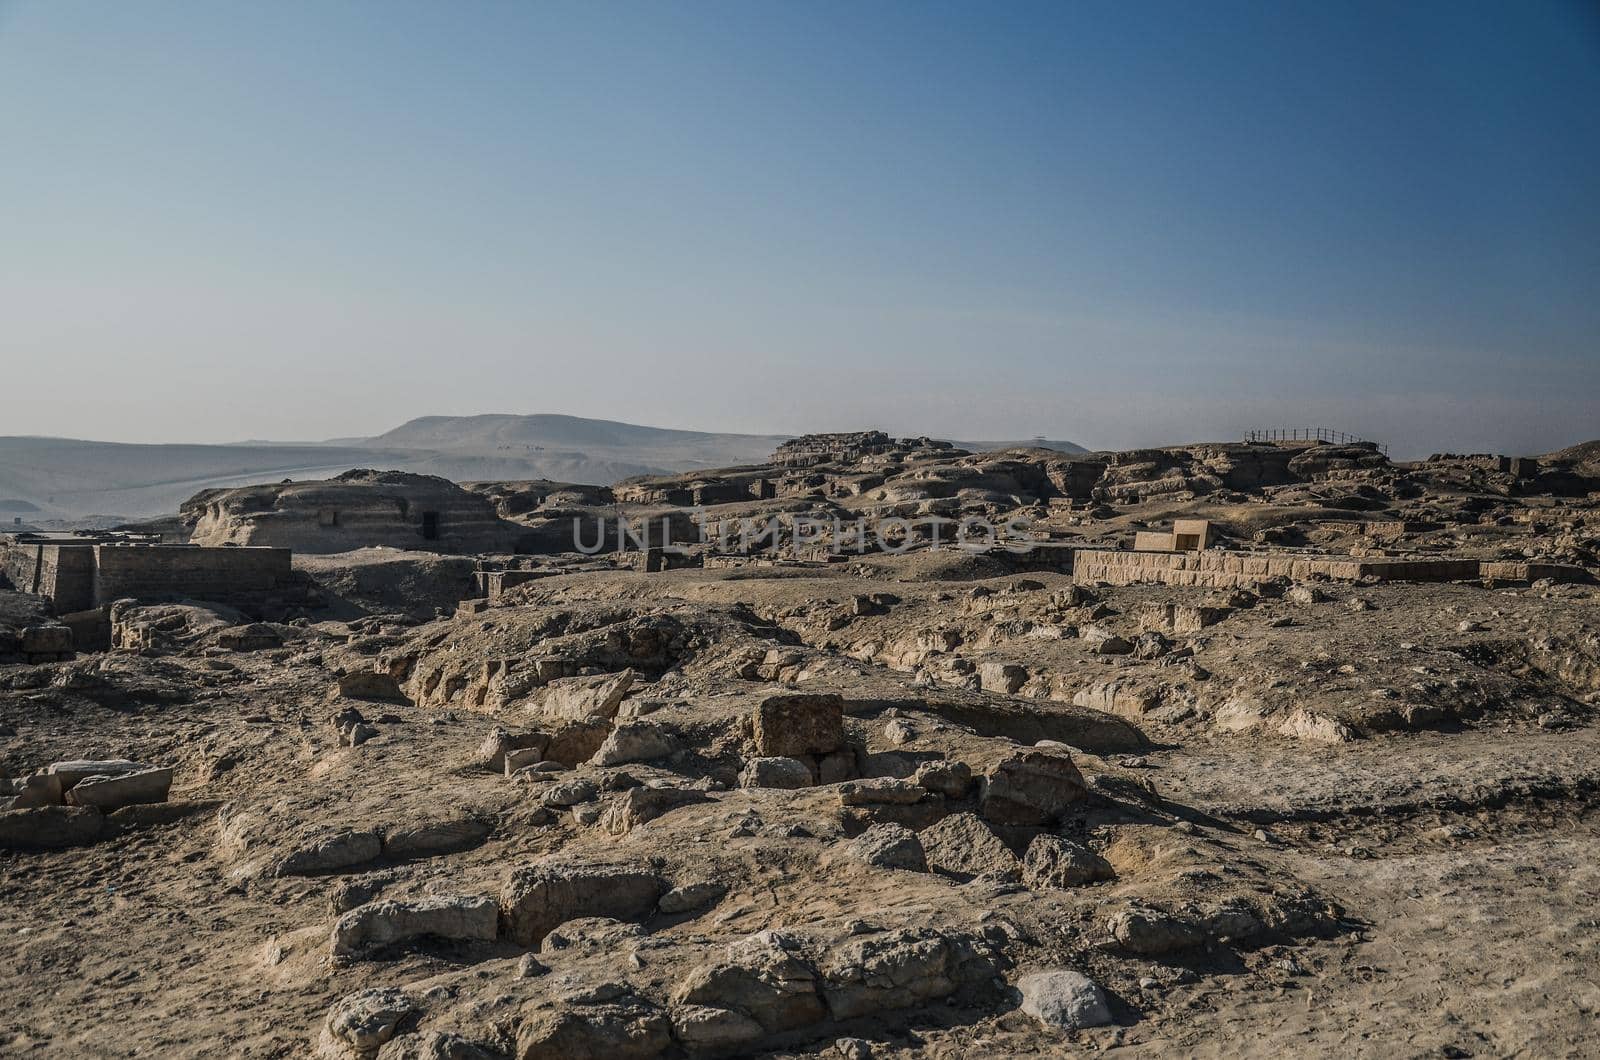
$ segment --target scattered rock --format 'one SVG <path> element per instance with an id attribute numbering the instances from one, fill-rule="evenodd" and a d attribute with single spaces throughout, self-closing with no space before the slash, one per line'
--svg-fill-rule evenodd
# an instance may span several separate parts
<path id="1" fill-rule="evenodd" d="M 553 719 L 580 722 L 593 719 L 609 720 L 615 718 L 623 698 L 633 685 L 634 671 L 627 669 L 619 673 L 587 677 L 568 677 L 550 681 L 540 693 L 537 708 L 542 714 Z"/>
<path id="2" fill-rule="evenodd" d="M 709 881 L 688 884 L 674 888 L 662 896 L 659 902 L 659 909 L 663 914 L 673 915 L 700 910 L 721 899 L 727 892 L 727 886 Z"/>
<path id="3" fill-rule="evenodd" d="M 637 787 L 623 793 L 607 807 L 600 819 L 601 828 L 612 834 L 621 835 L 676 808 L 709 801 L 709 797 L 705 792 L 694 789 Z"/>
<path id="4" fill-rule="evenodd" d="M 454 942 L 493 941 L 498 933 L 498 907 L 493 899 L 481 896 L 459 897 L 435 897 L 414 901 L 382 901 L 361 906 L 342 915 L 334 927 L 330 943 L 331 954 L 336 957 L 355 957 L 383 951 L 387 948 L 425 938 Z"/>
<path id="5" fill-rule="evenodd" d="M 591 760 L 591 764 L 603 767 L 653 761 L 667 757 L 680 748 L 676 738 L 658 723 L 647 721 L 633 721 L 617 724 Z"/>
<path id="6" fill-rule="evenodd" d="M 346 996 L 331 1007 L 323 1025 L 318 1055 L 329 1060 L 375 1060 L 382 1046 L 393 1038 L 404 1021 L 419 1011 L 418 1005 L 404 992 L 393 988 L 366 989 Z"/>
<path id="7" fill-rule="evenodd" d="M 1081 973 L 1070 969 L 1056 969 L 1026 975 L 1017 982 L 1022 998 L 1021 1009 L 1044 1026 L 1064 1030 L 1073 1030 L 1104 1025 L 1113 1021 L 1104 993 L 1094 981 Z"/>
<path id="8" fill-rule="evenodd" d="M 979 816 L 973 813 L 961 813 L 949 816 L 918 833 L 928 866 L 933 870 L 962 879 L 984 876 L 999 880 L 1014 881 L 1021 877 L 1021 866 L 1017 858 Z"/>
<path id="9" fill-rule="evenodd" d="M 843 852 L 849 858 L 877 868 L 896 869 L 923 872 L 927 871 L 924 848 L 916 833 L 901 825 L 890 823 L 874 825 L 845 845 Z"/>
<path id="10" fill-rule="evenodd" d="M 1070 888 L 1114 878 L 1115 874 L 1111 864 L 1104 858 L 1080 843 L 1054 835 L 1044 834 L 1035 837 L 1029 846 L 1023 862 L 1023 880 L 1029 887 Z"/>
<path id="11" fill-rule="evenodd" d="M 926 761 L 918 766 L 912 778 L 913 782 L 927 790 L 940 794 L 949 799 L 963 799 L 972 790 L 973 776 L 970 768 L 965 762 L 957 761 Z"/>
<path id="12" fill-rule="evenodd" d="M 813 780 L 811 769 L 804 761 L 789 757 L 758 757 L 747 760 L 738 777 L 738 785 L 742 788 L 761 788 L 798 789 L 812 786 Z"/>
<path id="13" fill-rule="evenodd" d="M 1071 807 L 1086 797 L 1087 789 L 1077 768 L 1066 754 L 1032 750 L 1019 753 L 1000 762 L 984 779 L 980 810 L 986 819 L 996 824 L 1048 826 L 1056 822 Z"/>
<path id="14" fill-rule="evenodd" d="M 571 918 L 601 916 L 617 920 L 642 920 L 655 910 L 663 887 L 659 876 L 647 866 L 625 864 L 609 865 L 548 860 L 514 871 L 501 889 L 500 904 L 502 931 L 509 940 L 524 947 L 535 948 L 549 931 Z"/>

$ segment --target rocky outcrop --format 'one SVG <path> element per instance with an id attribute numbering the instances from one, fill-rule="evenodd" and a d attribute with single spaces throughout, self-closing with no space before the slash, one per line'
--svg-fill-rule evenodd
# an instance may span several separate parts
<path id="1" fill-rule="evenodd" d="M 512 872 L 500 894 L 501 925 L 505 935 L 516 944 L 529 947 L 537 946 L 547 933 L 565 921 L 584 916 L 603 916 L 621 920 L 639 920 L 653 913 L 664 886 L 654 871 L 642 865 L 601 865 L 546 861 Z"/>

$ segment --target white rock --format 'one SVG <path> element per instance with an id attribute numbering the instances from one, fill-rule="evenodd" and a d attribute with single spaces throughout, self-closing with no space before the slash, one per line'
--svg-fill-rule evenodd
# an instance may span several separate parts
<path id="1" fill-rule="evenodd" d="M 1021 1009 L 1045 1026 L 1069 1030 L 1103 1025 L 1111 1022 L 1112 1018 L 1104 993 L 1096 983 L 1081 973 L 1071 969 L 1058 969 L 1026 975 L 1017 983 L 1023 997 Z"/>

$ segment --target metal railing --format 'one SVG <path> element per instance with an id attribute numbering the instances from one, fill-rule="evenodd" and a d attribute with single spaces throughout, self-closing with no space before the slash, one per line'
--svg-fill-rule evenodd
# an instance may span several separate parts
<path id="1" fill-rule="evenodd" d="M 1388 445 L 1345 432 L 1323 427 L 1300 427 L 1296 428 L 1278 428 L 1248 431 L 1245 436 L 1245 442 L 1260 443 L 1287 441 L 1319 441 L 1347 445 L 1368 445 L 1387 456 L 1389 449 Z"/>

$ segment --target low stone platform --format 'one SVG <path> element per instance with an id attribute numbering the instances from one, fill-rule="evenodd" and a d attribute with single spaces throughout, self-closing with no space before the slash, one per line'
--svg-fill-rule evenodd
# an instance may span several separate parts
<path id="1" fill-rule="evenodd" d="M 1561 564 L 1445 558 L 1435 559 L 1375 557 L 1317 556 L 1289 553 L 1252 553 L 1216 550 L 1177 552 L 1078 550 L 1073 569 L 1075 583 L 1123 585 L 1147 583 L 1222 588 L 1244 587 L 1262 580 L 1281 577 L 1299 581 L 1318 578 L 1351 582 L 1371 578 L 1388 582 L 1444 582 L 1490 578 L 1506 582 L 1531 582 L 1545 577 L 1557 581 L 1584 581 L 1584 569 Z"/>

